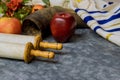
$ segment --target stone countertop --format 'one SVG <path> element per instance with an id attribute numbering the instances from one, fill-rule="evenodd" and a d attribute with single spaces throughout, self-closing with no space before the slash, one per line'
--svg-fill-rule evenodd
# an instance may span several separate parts
<path id="1" fill-rule="evenodd" d="M 55 49 L 56 54 L 55 59 L 50 61 L 45 59 L 39 58 L 36 59 L 31 62 L 32 63 L 27 64 L 22 61 L 17 60 L 13 60 L 0 58 L 0 80 L 120 80 L 120 47 L 106 40 L 100 36 L 89 29 L 77 29 L 74 36 L 71 39 L 69 43 L 64 43 L 63 45 L 63 49 L 59 51 L 56 51 Z M 53 37 L 50 36 L 45 39 L 47 41 L 52 42 L 54 41 Z"/>

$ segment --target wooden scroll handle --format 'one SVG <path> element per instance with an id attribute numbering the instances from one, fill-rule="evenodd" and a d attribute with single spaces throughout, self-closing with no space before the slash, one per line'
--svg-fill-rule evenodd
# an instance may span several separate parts
<path id="1" fill-rule="evenodd" d="M 40 45 L 40 49 L 41 48 L 47 49 L 46 48 L 50 49 L 61 50 L 63 47 L 64 46 L 60 43 L 54 43 L 44 42 L 40 42 L 39 47 Z"/>
<path id="2" fill-rule="evenodd" d="M 55 55 L 54 52 L 45 51 L 35 50 L 31 50 L 30 54 L 33 56 L 37 57 L 41 57 L 50 59 L 54 58 Z"/>

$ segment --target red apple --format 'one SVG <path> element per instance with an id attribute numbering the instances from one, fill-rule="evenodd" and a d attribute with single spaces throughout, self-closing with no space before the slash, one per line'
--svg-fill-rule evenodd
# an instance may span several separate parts
<path id="1" fill-rule="evenodd" d="M 0 20 L 0 33 L 7 33 L 16 34 L 20 34 L 21 32 L 21 23 L 19 19 L 15 18 L 5 17 L 1 17 Z"/>
<path id="2" fill-rule="evenodd" d="M 52 35 L 57 42 L 66 42 L 71 38 L 75 31 L 76 24 L 76 20 L 75 19 L 70 13 L 64 12 L 58 12 L 60 13 L 56 13 L 53 17 L 51 21 L 51 22 L 50 26 Z"/>

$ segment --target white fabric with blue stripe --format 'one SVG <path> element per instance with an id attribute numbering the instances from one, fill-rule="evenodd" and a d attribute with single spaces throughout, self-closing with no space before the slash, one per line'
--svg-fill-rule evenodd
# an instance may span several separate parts
<path id="1" fill-rule="evenodd" d="M 75 10 L 76 13 L 83 19 L 85 23 L 87 23 L 88 26 L 97 33 L 106 39 L 120 46 L 120 3 L 110 2 L 109 1 L 107 2 L 103 0 L 79 0 L 79 2 L 77 2 L 78 0 L 76 2 L 73 0 L 71 0 L 70 3 L 70 7 Z M 89 6 L 87 7 L 83 8 L 85 7 L 83 6 Z M 84 3 L 87 2 L 87 4 Z M 82 9 L 81 7 L 82 5 Z"/>

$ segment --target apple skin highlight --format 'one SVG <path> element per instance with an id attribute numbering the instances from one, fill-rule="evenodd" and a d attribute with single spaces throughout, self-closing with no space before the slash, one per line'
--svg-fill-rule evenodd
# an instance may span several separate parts
<path id="1" fill-rule="evenodd" d="M 63 42 L 61 43 L 66 42 L 71 38 L 75 31 L 76 23 L 75 18 L 69 13 L 63 12 L 59 12 L 61 13 L 56 13 L 53 17 L 51 21 L 51 22 L 50 26 L 52 35 L 57 42 Z"/>

